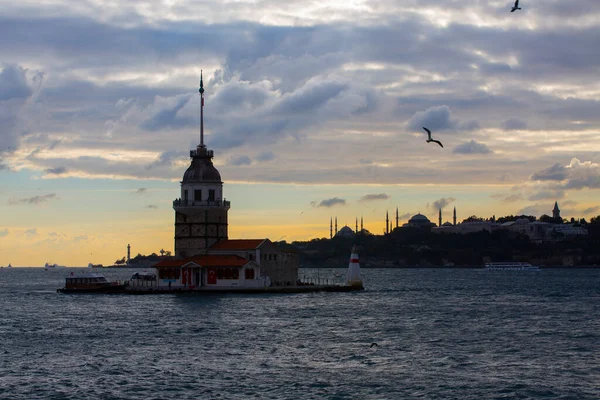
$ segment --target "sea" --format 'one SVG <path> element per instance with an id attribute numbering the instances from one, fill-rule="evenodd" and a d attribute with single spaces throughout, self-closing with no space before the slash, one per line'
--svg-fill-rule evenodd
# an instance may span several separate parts
<path id="1" fill-rule="evenodd" d="M 487 271 L 479 269 L 361 269 L 365 290 L 351 293 L 164 295 L 57 294 L 68 273 L 84 269 L 0 268 L 0 399 L 462 399 L 600 399 L 600 269 L 543 269 L 539 271 Z M 301 278 L 339 279 L 346 269 L 301 269 Z M 101 271 L 110 279 L 127 279 L 140 269 L 110 269 Z"/>

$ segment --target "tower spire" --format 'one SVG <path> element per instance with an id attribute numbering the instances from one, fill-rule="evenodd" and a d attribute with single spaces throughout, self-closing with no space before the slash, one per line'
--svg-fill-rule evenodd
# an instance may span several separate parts
<path id="1" fill-rule="evenodd" d="M 386 234 L 389 233 L 389 219 L 388 212 L 386 209 Z"/>
<path id="2" fill-rule="evenodd" d="M 203 137 L 204 136 L 203 129 L 203 115 L 204 99 L 203 95 L 204 91 L 203 84 L 202 71 L 201 69 L 201 74 L 199 88 L 199 94 L 201 99 L 200 106 L 200 143 L 199 147 L 203 148 L 204 146 L 205 148 Z"/>

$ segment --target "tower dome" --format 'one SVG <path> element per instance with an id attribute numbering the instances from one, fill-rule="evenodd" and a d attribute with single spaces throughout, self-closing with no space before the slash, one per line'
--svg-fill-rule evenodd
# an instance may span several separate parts
<path id="1" fill-rule="evenodd" d="M 190 151 L 190 157 L 193 159 L 190 165 L 183 175 L 182 184 L 197 183 L 222 183 L 220 173 L 214 166 L 212 162 L 213 155 L 213 151 L 203 146 L 198 146 L 197 150 Z"/>

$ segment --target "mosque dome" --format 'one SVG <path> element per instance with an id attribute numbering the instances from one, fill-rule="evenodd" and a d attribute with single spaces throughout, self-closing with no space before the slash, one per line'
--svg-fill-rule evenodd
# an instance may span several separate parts
<path id="1" fill-rule="evenodd" d="M 214 166 L 212 162 L 213 152 L 212 150 L 208 150 L 204 147 L 200 147 L 195 151 L 191 151 L 189 155 L 193 158 L 191 164 L 184 173 L 182 182 L 183 184 L 192 183 L 198 183 L 211 182 L 222 183 L 220 173 Z"/>
<path id="2" fill-rule="evenodd" d="M 344 226 L 337 232 L 336 236 L 345 237 L 353 237 L 355 233 L 354 232 L 350 227 L 346 226 Z"/>
<path id="3" fill-rule="evenodd" d="M 448 222 L 443 223 L 442 227 L 443 226 L 453 226 L 453 224 L 447 221 Z"/>
<path id="4" fill-rule="evenodd" d="M 415 215 L 409 220 L 409 223 L 413 223 L 417 224 L 422 223 L 430 223 L 430 220 L 425 216 L 419 213 Z"/>

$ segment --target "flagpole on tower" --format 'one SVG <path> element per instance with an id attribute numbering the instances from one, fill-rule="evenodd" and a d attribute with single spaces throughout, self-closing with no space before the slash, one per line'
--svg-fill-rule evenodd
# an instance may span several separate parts
<path id="1" fill-rule="evenodd" d="M 201 100 L 200 105 L 200 147 L 204 147 L 203 136 L 203 115 L 204 99 L 203 94 L 204 92 L 202 74 L 202 69 L 201 72 L 200 85 L 199 92 Z"/>

